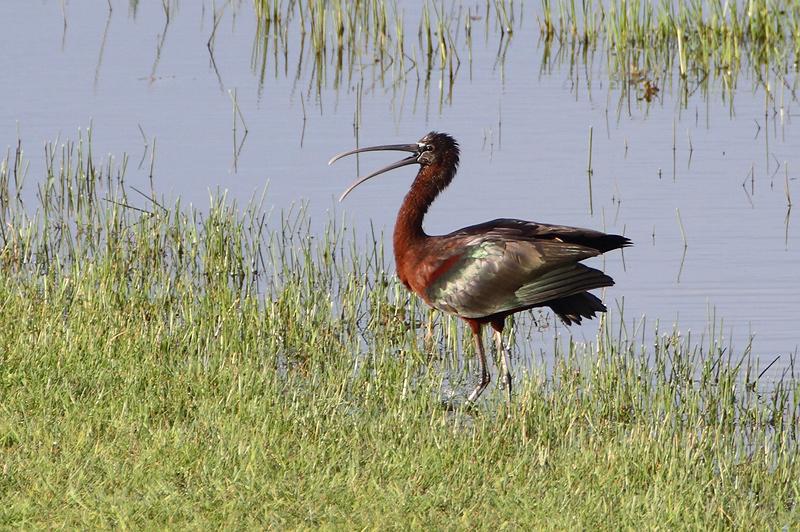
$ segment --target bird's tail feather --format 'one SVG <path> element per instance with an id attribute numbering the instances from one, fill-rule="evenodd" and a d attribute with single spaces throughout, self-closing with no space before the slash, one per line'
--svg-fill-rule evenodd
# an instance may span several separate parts
<path id="1" fill-rule="evenodd" d="M 554 300 L 546 303 L 559 317 L 566 324 L 580 324 L 583 318 L 591 319 L 595 317 L 597 312 L 606 312 L 607 308 L 598 297 L 588 292 L 583 292 Z"/>

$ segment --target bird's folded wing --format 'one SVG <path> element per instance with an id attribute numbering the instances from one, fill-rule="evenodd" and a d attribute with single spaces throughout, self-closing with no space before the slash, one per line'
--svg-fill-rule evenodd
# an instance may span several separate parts
<path id="1" fill-rule="evenodd" d="M 462 243 L 449 257 L 443 257 L 441 262 L 448 267 L 436 269 L 436 277 L 427 282 L 426 299 L 436 308 L 465 317 L 483 317 L 503 312 L 535 306 L 544 302 L 599 287 L 613 284 L 612 279 L 599 271 L 580 264 L 581 260 L 599 255 L 599 251 L 582 245 L 554 240 L 536 241 L 507 240 L 490 236 L 481 236 Z"/>

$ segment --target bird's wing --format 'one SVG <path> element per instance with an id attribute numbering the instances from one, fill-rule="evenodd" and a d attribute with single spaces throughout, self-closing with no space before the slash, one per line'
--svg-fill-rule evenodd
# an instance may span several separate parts
<path id="1" fill-rule="evenodd" d="M 579 244 L 564 242 L 557 239 L 546 240 L 509 238 L 505 235 L 492 232 L 483 235 L 463 236 L 456 245 L 452 245 L 453 252 L 441 260 L 442 265 L 428 281 L 425 293 L 427 301 L 437 308 L 466 317 L 476 318 L 533 306 L 595 288 L 613 284 L 612 279 L 599 271 L 580 264 L 579 261 L 601 254 L 598 250 Z"/>
<path id="2" fill-rule="evenodd" d="M 561 242 L 576 244 L 594 249 L 602 253 L 615 249 L 631 245 L 631 241 L 627 238 L 619 235 L 608 234 L 590 229 L 575 227 L 540 223 L 516 219 L 498 219 L 463 228 L 446 236 L 451 237 L 461 236 L 465 237 L 469 235 L 476 236 L 486 235 L 511 240 L 555 240 Z"/>

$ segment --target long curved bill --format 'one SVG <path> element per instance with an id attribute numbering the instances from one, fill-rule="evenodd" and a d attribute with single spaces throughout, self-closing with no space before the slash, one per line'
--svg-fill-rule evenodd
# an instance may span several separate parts
<path id="1" fill-rule="evenodd" d="M 417 163 L 417 158 L 416 154 L 419 150 L 419 144 L 396 144 L 394 145 L 383 145 L 356 149 L 335 155 L 328 163 L 330 165 L 342 158 L 354 154 L 371 151 L 405 151 L 414 153 L 415 154 L 380 169 L 366 176 L 361 177 L 354 181 L 342 194 L 339 199 L 341 203 L 349 194 L 353 190 L 362 183 L 380 174 L 408 165 Z"/>

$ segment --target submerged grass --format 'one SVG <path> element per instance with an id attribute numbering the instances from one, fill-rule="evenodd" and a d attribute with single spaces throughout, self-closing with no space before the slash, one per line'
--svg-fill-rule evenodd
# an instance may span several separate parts
<path id="1" fill-rule="evenodd" d="M 9 154 L 0 167 L 0 397 L 0 524 L 6 527 L 210 527 L 251 526 L 381 528 L 476 527 L 618 528 L 623 527 L 794 527 L 800 522 L 797 446 L 800 418 L 798 381 L 792 375 L 768 386 L 760 382 L 754 366 L 717 343 L 704 348 L 676 331 L 658 335 L 651 346 L 604 321 L 595 342 L 555 349 L 549 369 L 537 368 L 521 381 L 510 412 L 496 393 L 472 410 L 442 408 L 445 381 L 465 377 L 445 351 L 462 349 L 459 328 L 410 299 L 386 271 L 379 237 L 357 247 L 339 223 L 314 238 L 301 209 L 272 222 L 257 200 L 242 209 L 218 193 L 204 212 L 140 194 L 124 183 L 126 160 L 94 162 L 89 137 L 77 142 L 47 147 L 47 172 L 33 202 L 23 202 L 24 151 Z"/>

